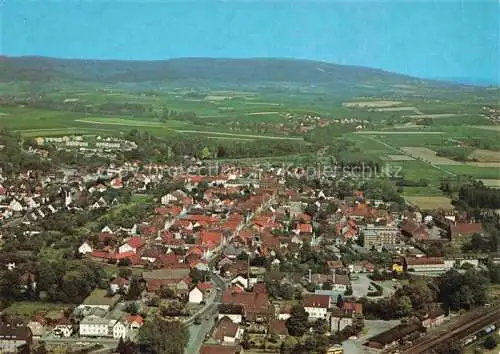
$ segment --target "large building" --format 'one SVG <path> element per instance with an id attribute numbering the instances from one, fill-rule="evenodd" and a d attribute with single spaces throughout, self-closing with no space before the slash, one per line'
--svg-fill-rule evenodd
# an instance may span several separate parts
<path id="1" fill-rule="evenodd" d="M 2 324 L 0 327 L 0 353 L 17 353 L 21 352 L 26 353 L 30 352 L 30 348 L 32 341 L 32 332 L 28 327 L 21 324 L 17 325 L 6 324 Z"/>
<path id="2" fill-rule="evenodd" d="M 396 245 L 400 243 L 400 231 L 397 227 L 393 226 L 376 226 L 372 224 L 368 224 L 364 231 L 364 244 L 365 248 L 370 248 L 375 247 L 376 249 L 380 249 L 385 246 L 391 246 Z"/>

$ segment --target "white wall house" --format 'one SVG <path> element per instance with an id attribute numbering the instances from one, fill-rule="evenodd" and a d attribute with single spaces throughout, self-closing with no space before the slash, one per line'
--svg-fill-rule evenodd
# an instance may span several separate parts
<path id="1" fill-rule="evenodd" d="M 64 337 L 70 337 L 73 333 L 73 326 L 69 325 L 56 325 L 53 330 L 53 333 L 59 334 Z"/>
<path id="2" fill-rule="evenodd" d="M 242 315 L 240 314 L 218 314 L 218 320 L 220 320 L 224 317 L 228 317 L 233 323 L 237 323 L 238 324 L 242 322 Z"/>
<path id="3" fill-rule="evenodd" d="M 78 251 L 80 254 L 84 254 L 84 255 L 92 252 L 93 250 L 91 246 L 86 242 L 85 242 L 79 247 Z"/>
<path id="4" fill-rule="evenodd" d="M 126 339 L 128 336 L 129 328 L 128 324 L 124 321 L 118 320 L 113 327 L 113 338 L 119 339 L 120 338 Z"/>
<path id="5" fill-rule="evenodd" d="M 110 328 L 113 328 L 117 320 L 111 320 L 97 316 L 92 315 L 90 316 L 84 317 L 80 323 L 80 328 L 79 332 L 80 336 L 91 336 L 104 337 L 112 335 L 112 331 L 110 334 Z"/>
<path id="6" fill-rule="evenodd" d="M 189 293 L 189 298 L 188 302 L 190 303 L 194 303 L 199 304 L 203 301 L 203 293 L 198 287 L 194 287 Z"/>

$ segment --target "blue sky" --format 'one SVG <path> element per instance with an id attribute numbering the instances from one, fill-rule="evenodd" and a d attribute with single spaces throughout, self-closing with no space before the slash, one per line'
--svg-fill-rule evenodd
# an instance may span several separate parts
<path id="1" fill-rule="evenodd" d="M 500 0 L 391 0 L 346 0 L 342 1 L 312 0 L 228 0 L 224 1 L 206 0 L 106 0 L 0 0 L 0 52 L 6 56 L 36 55 L 71 58 L 122 59 L 153 60 L 180 57 L 280 57 L 313 59 L 342 64 L 369 66 L 429 78 L 469 78 L 500 82 L 500 53 L 499 34 Z"/>

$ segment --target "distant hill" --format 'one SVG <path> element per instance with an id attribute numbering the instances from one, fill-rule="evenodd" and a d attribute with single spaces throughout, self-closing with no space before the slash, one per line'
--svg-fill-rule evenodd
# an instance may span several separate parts
<path id="1" fill-rule="evenodd" d="M 373 84 L 406 85 L 410 84 L 427 85 L 439 85 L 438 81 L 424 80 L 371 68 L 341 65 L 307 60 L 279 59 L 221 59 L 199 58 L 184 58 L 159 61 L 80 60 L 72 59 L 59 59 L 43 57 L 0 57 L 0 81 L 5 82 L 21 80 L 38 81 L 47 81 L 55 79 L 61 79 L 98 82 L 176 82 L 201 80 L 222 83 L 248 84 L 264 82 L 281 82 L 354 86 L 366 84 Z"/>

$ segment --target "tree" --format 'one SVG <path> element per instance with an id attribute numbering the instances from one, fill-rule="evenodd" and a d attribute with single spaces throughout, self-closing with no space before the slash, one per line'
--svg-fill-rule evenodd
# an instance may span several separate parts
<path id="1" fill-rule="evenodd" d="M 337 307 L 341 309 L 343 308 L 344 302 L 343 298 L 341 294 L 340 293 L 337 297 L 337 299 L 336 303 Z"/>
<path id="2" fill-rule="evenodd" d="M 189 338 L 189 332 L 183 323 L 179 321 L 166 321 L 161 319 L 157 319 L 153 322 L 149 321 L 144 324 L 139 331 L 138 340 L 139 344 L 150 346 L 156 353 L 169 354 L 183 354 L 185 346 L 187 345 Z"/>
<path id="3" fill-rule="evenodd" d="M 210 149 L 209 151 L 208 147 L 204 147 L 200 152 L 200 159 L 208 159 L 210 156 Z"/>
<path id="4" fill-rule="evenodd" d="M 307 331 L 308 327 L 308 320 L 309 314 L 305 311 L 304 307 L 299 305 L 295 305 L 291 311 L 291 317 L 286 320 L 286 326 L 290 334 L 290 335 L 299 337 L 303 335 Z"/>
<path id="5" fill-rule="evenodd" d="M 438 346 L 433 352 L 435 354 L 461 354 L 465 352 L 460 344 L 461 343 L 456 342 L 445 342 Z"/>
<path id="6" fill-rule="evenodd" d="M 243 251 L 237 256 L 238 261 L 239 260 L 247 260 L 248 258 L 248 253 Z"/>
<path id="7" fill-rule="evenodd" d="M 319 334 L 323 334 L 327 332 L 328 328 L 328 322 L 324 319 L 318 319 L 314 324 L 314 328 L 315 332 Z"/>
<path id="8" fill-rule="evenodd" d="M 398 307 L 398 314 L 401 316 L 407 316 L 411 313 L 412 309 L 412 304 L 411 299 L 407 296 L 405 295 L 399 298 Z"/>
<path id="9" fill-rule="evenodd" d="M 483 345 L 486 348 L 484 349 L 492 350 L 496 348 L 498 343 L 497 342 L 493 336 L 489 336 L 484 340 Z"/>
<path id="10" fill-rule="evenodd" d="M 138 278 L 134 276 L 134 277 L 131 278 L 128 291 L 125 297 L 126 300 L 136 300 L 140 298 L 142 291 L 142 287 L 140 283 Z"/>
<path id="11" fill-rule="evenodd" d="M 134 302 L 130 302 L 125 306 L 124 311 L 131 314 L 137 314 L 139 309 L 138 305 Z"/>

